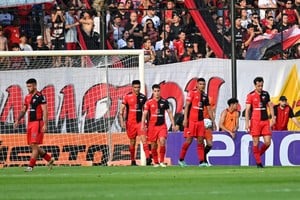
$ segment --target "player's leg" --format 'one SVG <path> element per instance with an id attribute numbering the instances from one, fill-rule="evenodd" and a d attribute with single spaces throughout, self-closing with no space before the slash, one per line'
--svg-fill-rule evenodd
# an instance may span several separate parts
<path id="1" fill-rule="evenodd" d="M 257 167 L 261 168 L 262 166 L 263 168 L 260 154 L 259 145 L 259 136 L 252 136 L 253 145 L 252 148 L 253 153 L 257 166 Z"/>
<path id="2" fill-rule="evenodd" d="M 193 140 L 193 137 L 189 137 L 191 136 L 187 137 L 186 137 L 185 141 L 182 146 L 179 157 L 178 164 L 182 167 L 188 166 L 187 165 L 184 160 L 189 147 Z"/>
<path id="3" fill-rule="evenodd" d="M 145 153 L 146 161 L 146 165 L 151 165 L 152 161 L 152 160 L 150 156 L 149 144 L 148 143 L 146 134 L 141 134 L 140 137 L 141 141 L 143 145 L 143 149 Z"/>
<path id="4" fill-rule="evenodd" d="M 166 142 L 166 138 L 164 137 L 160 137 L 159 140 L 159 146 L 160 144 L 159 153 L 159 163 L 161 167 L 166 167 L 166 163 L 165 165 L 164 161 L 166 150 L 166 145 L 165 147 Z"/>
<path id="5" fill-rule="evenodd" d="M 260 155 L 264 154 L 267 149 L 268 149 L 271 144 L 271 137 L 272 133 L 270 128 L 270 124 L 268 120 L 267 120 L 263 122 L 264 124 L 263 128 L 262 129 L 262 134 L 264 142 L 260 148 Z"/>
<path id="6" fill-rule="evenodd" d="M 207 166 L 207 163 L 205 163 L 205 159 L 204 156 L 205 158 L 204 147 L 204 137 L 202 136 L 198 136 L 197 139 L 197 153 L 199 161 L 199 165 L 200 167 L 205 166 Z"/>
<path id="7" fill-rule="evenodd" d="M 205 132 L 205 138 L 206 144 L 204 150 L 204 161 L 208 166 L 207 155 L 211 149 L 213 144 L 212 139 L 213 138 L 212 133 L 212 129 L 208 128 L 210 129 L 206 129 Z"/>
<path id="8" fill-rule="evenodd" d="M 263 136 L 264 143 L 262 145 L 260 149 L 260 155 L 264 154 L 266 150 L 270 147 L 271 143 L 271 136 L 269 135 L 265 135 L 267 136 Z"/>
<path id="9" fill-rule="evenodd" d="M 136 166 L 135 155 L 135 148 L 136 144 L 137 130 L 138 132 L 136 125 L 130 124 L 132 125 L 127 124 L 126 128 L 127 132 L 127 135 L 130 141 L 129 148 L 131 164 L 132 166 Z"/>
<path id="10" fill-rule="evenodd" d="M 33 143 L 30 144 L 31 150 L 31 155 L 28 166 L 24 171 L 27 172 L 31 172 L 35 166 L 36 164 L 37 159 L 39 154 L 38 149 L 39 148 L 38 145 L 39 144 Z"/>
<path id="11" fill-rule="evenodd" d="M 154 165 L 154 167 L 158 167 L 159 166 L 158 155 L 157 149 L 158 147 L 157 141 L 153 141 L 152 143 L 151 141 L 151 149 Z"/>

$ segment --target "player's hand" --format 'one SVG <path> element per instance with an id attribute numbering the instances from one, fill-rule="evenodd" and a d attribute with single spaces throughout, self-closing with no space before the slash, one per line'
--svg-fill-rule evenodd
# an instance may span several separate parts
<path id="1" fill-rule="evenodd" d="M 44 125 L 42 129 L 43 133 L 46 133 L 48 130 L 47 125 Z"/>
<path id="2" fill-rule="evenodd" d="M 120 121 L 120 125 L 122 128 L 126 128 L 125 122 L 122 120 Z"/>
<path id="3" fill-rule="evenodd" d="M 184 119 L 183 122 L 183 126 L 186 127 L 187 127 L 188 121 L 187 123 L 187 119 Z"/>
<path id="4" fill-rule="evenodd" d="M 17 129 L 18 128 L 19 122 L 17 120 L 14 124 L 14 129 Z"/>
<path id="5" fill-rule="evenodd" d="M 172 124 L 172 130 L 173 132 L 178 131 L 176 129 L 176 125 L 174 124 Z"/>

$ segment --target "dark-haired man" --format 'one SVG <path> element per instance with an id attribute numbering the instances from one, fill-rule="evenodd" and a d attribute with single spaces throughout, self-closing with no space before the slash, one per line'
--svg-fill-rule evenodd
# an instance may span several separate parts
<path id="1" fill-rule="evenodd" d="M 25 172 L 31 172 L 36 164 L 36 160 L 38 159 L 38 155 L 45 159 L 48 163 L 49 169 L 51 169 L 54 162 L 54 159 L 42 149 L 39 145 L 43 143 L 44 132 L 47 132 L 48 117 L 47 104 L 45 96 L 37 90 L 37 80 L 32 78 L 28 80 L 27 79 L 26 84 L 29 94 L 26 95 L 23 108 L 22 109 L 17 120 L 14 124 L 14 127 L 17 128 L 21 119 L 25 116 L 27 110 L 28 112 L 28 116 L 27 137 L 27 141 L 30 146 L 32 150 L 31 156 L 28 167 L 25 170 Z"/>
<path id="2" fill-rule="evenodd" d="M 275 122 L 274 111 L 272 102 L 270 100 L 270 96 L 268 92 L 263 90 L 264 81 L 262 77 L 256 77 L 253 82 L 255 89 L 247 95 L 246 103 L 245 120 L 245 129 L 250 133 L 252 137 L 253 145 L 252 149 L 256 163 L 258 168 L 263 168 L 261 157 L 269 147 L 271 143 L 271 137 L 272 133 L 270 128 Z M 261 135 L 263 138 L 264 142 L 260 148 L 259 146 L 259 139 Z M 271 119 L 272 121 L 270 126 L 269 116 L 267 111 L 268 107 L 271 115 Z"/>
<path id="3" fill-rule="evenodd" d="M 139 80 L 133 80 L 132 83 L 132 91 L 125 95 L 123 98 L 119 113 L 120 117 L 120 123 L 121 127 L 126 128 L 127 132 L 127 135 L 130 141 L 129 151 L 130 151 L 131 164 L 132 166 L 136 166 L 135 155 L 136 137 L 140 135 L 143 145 L 144 151 L 147 152 L 148 146 L 146 138 L 145 132 L 141 131 L 141 123 L 142 117 L 143 107 L 147 99 L 145 95 L 141 93 L 140 94 L 141 84 Z"/>

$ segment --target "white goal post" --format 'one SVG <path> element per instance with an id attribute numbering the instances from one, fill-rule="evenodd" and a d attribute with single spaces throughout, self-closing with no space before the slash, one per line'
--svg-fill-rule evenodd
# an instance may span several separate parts
<path id="1" fill-rule="evenodd" d="M 49 113 L 49 133 L 45 134 L 43 147 L 55 157 L 57 165 L 101 165 L 118 164 L 125 165 L 130 164 L 128 146 L 129 140 L 123 130 L 121 130 L 118 121 L 117 114 L 122 97 L 131 90 L 131 81 L 138 78 L 141 82 L 141 92 L 145 94 L 144 61 L 144 50 L 75 50 L 73 51 L 10 51 L 0 52 L 0 108 L 0 140 L 2 144 L 0 150 L 0 163 L 10 166 L 25 165 L 29 159 L 30 151 L 26 142 L 26 117 L 22 120 L 21 124 L 17 130 L 13 129 L 13 123 L 18 115 L 27 91 L 25 82 L 30 78 L 35 78 L 38 82 L 38 89 L 47 97 Z M 145 162 L 141 144 L 141 149 L 136 150 L 143 166 Z M 36 164 L 45 165 L 44 161 L 40 159 Z M 54 63 L 60 61 L 60 67 L 55 67 Z"/>

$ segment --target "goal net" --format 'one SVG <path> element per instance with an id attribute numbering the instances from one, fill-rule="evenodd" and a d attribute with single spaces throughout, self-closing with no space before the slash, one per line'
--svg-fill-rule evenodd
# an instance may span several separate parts
<path id="1" fill-rule="evenodd" d="M 87 51 L 21 51 L 1 52 L 0 57 L 0 140 L 0 164 L 7 166 L 20 166 L 28 164 L 31 150 L 27 144 L 26 137 L 27 115 L 22 119 L 19 128 L 13 129 L 13 123 L 17 118 L 23 105 L 25 95 L 27 94 L 26 81 L 31 78 L 35 78 L 38 82 L 37 88 L 46 96 L 49 116 L 48 131 L 45 135 L 42 147 L 55 158 L 57 165 L 92 165 L 129 164 L 129 141 L 125 132 L 120 127 L 118 119 L 118 112 L 122 97 L 131 90 L 131 81 L 139 78 L 144 92 L 144 55 L 142 50 L 106 50 L 100 51 L 89 50 Z M 40 158 L 36 164 L 45 166 L 45 161 Z M 140 152 L 137 146 L 137 159 L 140 159 Z"/>

